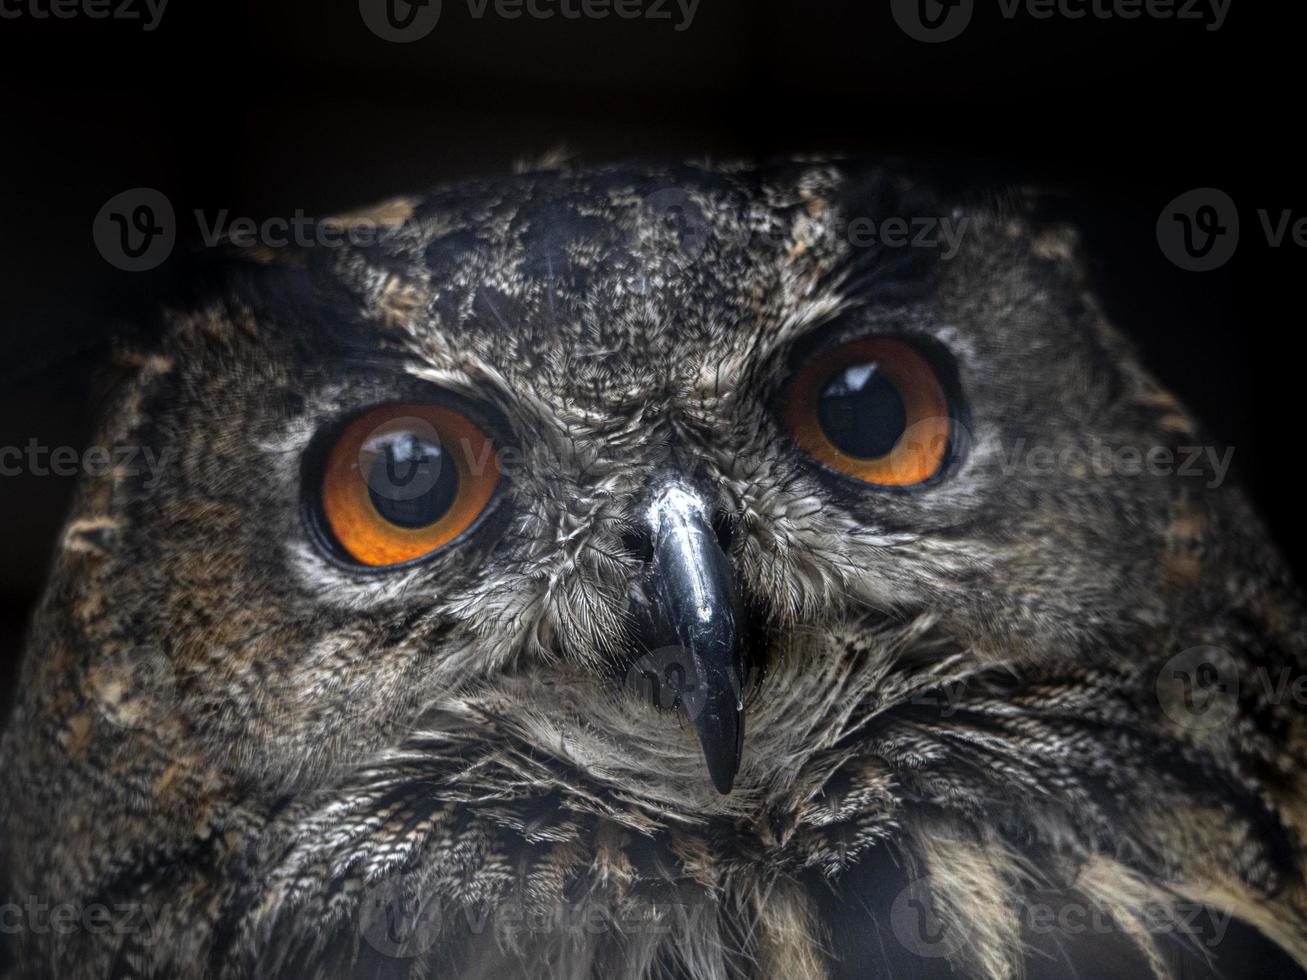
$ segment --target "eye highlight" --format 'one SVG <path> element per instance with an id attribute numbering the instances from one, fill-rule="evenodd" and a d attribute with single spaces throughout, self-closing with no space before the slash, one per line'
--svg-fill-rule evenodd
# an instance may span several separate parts
<path id="1" fill-rule="evenodd" d="M 797 372 L 784 398 L 783 421 L 791 436 L 811 456 L 835 470 L 868 483 L 883 486 L 908 486 L 924 482 L 938 473 L 948 456 L 951 430 L 948 396 L 933 366 L 909 344 L 893 338 L 873 337 L 850 341 L 809 361 Z"/>
<path id="2" fill-rule="evenodd" d="M 324 525 L 341 550 L 359 564 L 376 567 L 395 565 L 416 559 L 447 545 L 471 526 L 490 503 L 501 473 L 490 437 L 462 413 L 441 405 L 400 404 L 376 407 L 349 424 L 329 449 L 321 478 L 320 510 Z"/>

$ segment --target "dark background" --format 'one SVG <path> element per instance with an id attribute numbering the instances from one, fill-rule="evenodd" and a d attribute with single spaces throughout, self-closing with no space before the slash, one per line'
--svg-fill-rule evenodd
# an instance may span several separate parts
<path id="1" fill-rule="evenodd" d="M 943 175 L 990 187 L 1027 183 L 1058 191 L 1056 204 L 1083 229 L 1100 291 L 1116 321 L 1139 340 L 1149 365 L 1204 418 L 1216 442 L 1237 446 L 1235 464 L 1292 560 L 1301 569 L 1306 539 L 1296 516 L 1300 302 L 1295 292 L 1306 266 L 1300 248 L 1269 249 L 1258 232 L 1256 209 L 1307 208 L 1301 192 L 1301 32 L 1287 6 L 1235 0 L 1220 32 L 1195 22 L 1001 19 L 996 0 L 979 0 L 974 23 L 960 39 L 935 46 L 910 40 L 893 23 L 887 0 L 819 3 L 778 0 L 703 0 L 689 29 L 678 33 L 670 21 L 473 19 L 464 0 L 445 0 L 442 21 L 427 39 L 407 46 L 382 42 L 365 29 L 355 0 L 196 4 L 172 0 L 155 32 L 124 21 L 0 19 L 3 164 L 9 171 L 0 191 L 0 445 L 83 445 L 88 437 L 90 348 L 112 328 L 133 321 L 170 274 L 118 274 L 92 246 L 91 222 L 110 195 L 139 185 L 160 188 L 184 217 L 195 208 L 254 216 L 330 213 L 453 177 L 507 169 L 514 160 L 565 145 L 583 159 L 757 155 L 830 150 L 904 155 Z M 6 529 L 0 553 L 0 701 L 73 484 L 72 478 L 0 477 L 0 501 Z M 1225 189 L 1239 205 L 1245 233 L 1235 260 L 1216 273 L 1186 273 L 1166 262 L 1153 231 L 1162 206 L 1184 191 L 1204 185 Z"/>

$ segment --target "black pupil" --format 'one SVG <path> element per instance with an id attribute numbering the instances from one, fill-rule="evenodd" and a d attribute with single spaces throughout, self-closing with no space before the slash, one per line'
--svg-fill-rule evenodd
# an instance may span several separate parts
<path id="1" fill-rule="evenodd" d="M 897 388 L 879 369 L 878 362 L 865 362 L 844 367 L 828 381 L 819 397 L 818 418 L 824 433 L 839 450 L 851 456 L 866 459 L 876 459 L 889 453 L 903 435 L 907 422 L 905 405 Z"/>
<path id="2" fill-rule="evenodd" d="M 387 521 L 400 527 L 412 529 L 427 527 L 445 515 L 457 495 L 459 480 L 456 466 L 439 445 L 410 433 L 403 433 L 389 440 L 373 459 L 367 475 L 370 498 L 378 513 Z"/>

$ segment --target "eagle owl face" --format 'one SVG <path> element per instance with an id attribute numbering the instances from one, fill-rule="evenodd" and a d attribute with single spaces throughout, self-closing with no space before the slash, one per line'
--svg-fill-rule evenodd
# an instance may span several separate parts
<path id="1" fill-rule="evenodd" d="M 138 355 L 103 440 L 149 446 L 163 465 L 154 484 L 116 472 L 85 486 L 42 611 L 14 746 L 29 769 L 68 774 L 49 798 L 94 799 L 135 853 L 184 853 L 197 834 L 219 850 L 195 861 L 232 883 L 177 922 L 213 921 L 238 955 L 260 961 L 269 923 L 313 907 L 328 922 L 341 883 L 414 868 L 440 893 L 485 899 L 514 881 L 551 896 L 581 881 L 632 888 L 661 873 L 720 897 L 741 881 L 845 870 L 878 844 L 902 845 L 929 866 L 931 839 L 999 852 L 1000 823 L 1028 845 L 1083 866 L 1145 783 L 1138 813 L 1165 812 L 1189 791 L 1183 777 L 1141 772 L 1156 738 L 1178 739 L 1199 755 L 1211 734 L 1174 730 L 1151 691 L 1160 663 L 1220 631 L 1202 613 L 1249 591 L 1250 568 L 1272 560 L 1237 497 L 1158 465 L 1195 441 L 1188 417 L 1139 367 L 1086 292 L 1070 233 L 1041 230 L 1014 208 L 948 207 L 885 172 L 815 162 L 760 169 L 542 172 L 468 184 L 382 208 L 375 242 L 283 256 L 251 256 L 214 301 L 172 315 L 158 347 Z M 1142 815 L 1130 832 L 1168 870 L 1178 859 Z M 84 772 L 114 767 L 129 775 L 120 789 L 86 788 Z M 1236 875 L 1264 878 L 1273 863 L 1251 842 Z M 71 855 L 48 865 L 69 888 L 85 866 Z M 296 932 L 319 954 L 326 928 Z M 1119 766 L 1107 799 L 1096 774 Z"/>
<path id="2" fill-rule="evenodd" d="M 166 475 L 150 492 L 126 486 L 120 576 L 111 617 L 158 644 L 175 675 L 172 693 L 212 761 L 272 787 L 357 763 L 402 735 L 428 703 L 465 687 L 506 685 L 514 725 L 587 746 L 572 762 L 587 779 L 615 780 L 648 806 L 683 808 L 690 817 L 756 806 L 813 746 L 794 742 L 814 677 L 829 681 L 845 637 L 928 612 L 946 654 L 988 658 L 1101 655 L 1105 635 L 1147 620 L 1165 570 L 1167 488 L 1093 473 L 1031 473 L 1020 448 L 1156 443 L 1160 419 L 1120 391 L 1145 386 L 1081 296 L 1056 248 L 995 217 L 942 212 L 923 195 L 895 193 L 886 178 L 815 167 L 772 175 L 541 176 L 434 197 L 375 245 L 269 273 L 235 303 L 189 316 L 155 362 L 140 411 Z M 965 240 L 958 256 L 853 243 L 857 219 L 952 221 Z M 723 789 L 733 782 L 740 749 L 738 798 L 716 794 L 701 753 L 707 752 Z M 684 709 L 679 719 L 642 702 L 671 700 Z M 665 685 L 658 698 L 639 698 L 642 681 Z M 698 733 L 685 719 L 727 726 Z M 735 700 L 750 732 L 735 732 Z"/>

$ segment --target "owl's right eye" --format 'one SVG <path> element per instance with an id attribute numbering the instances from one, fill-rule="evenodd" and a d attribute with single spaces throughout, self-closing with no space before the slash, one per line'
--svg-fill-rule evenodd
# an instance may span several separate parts
<path id="1" fill-rule="evenodd" d="M 904 341 L 885 337 L 869 337 L 850 341 L 804 364 L 792 381 L 787 394 L 782 417 L 793 439 L 811 456 L 829 468 L 870 485 L 885 487 L 905 487 L 926 483 L 940 472 L 949 457 L 952 434 L 950 400 L 938 373 L 925 357 Z"/>
<path id="2" fill-rule="evenodd" d="M 330 447 L 322 471 L 317 510 L 324 529 L 341 552 L 362 566 L 379 567 L 400 565 L 439 550 L 470 529 L 491 501 L 501 473 L 490 438 L 462 412 L 441 405 L 397 404 L 374 408 L 349 424 Z"/>

